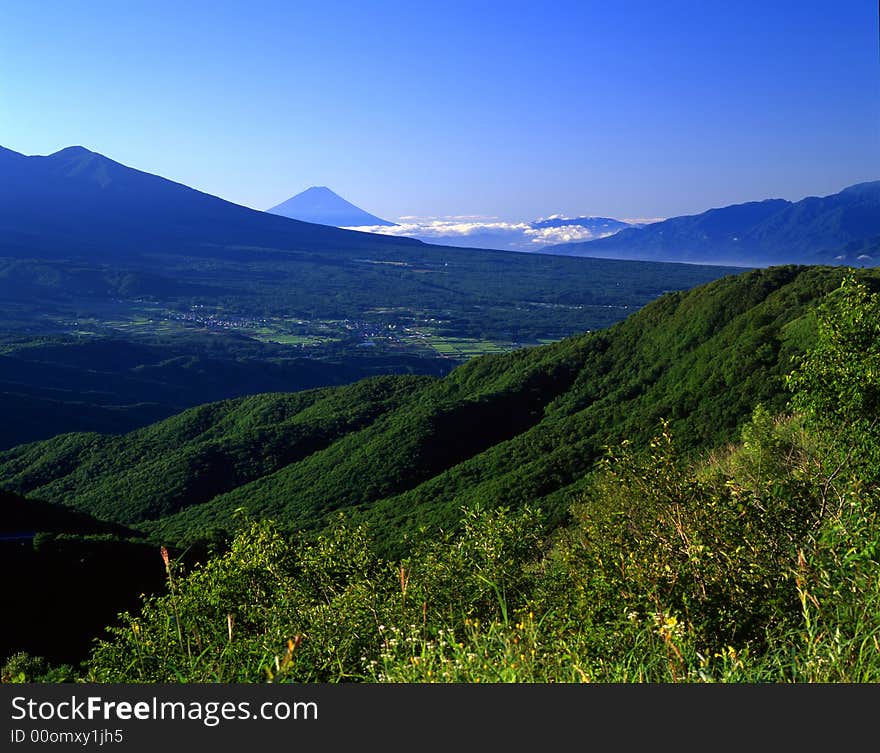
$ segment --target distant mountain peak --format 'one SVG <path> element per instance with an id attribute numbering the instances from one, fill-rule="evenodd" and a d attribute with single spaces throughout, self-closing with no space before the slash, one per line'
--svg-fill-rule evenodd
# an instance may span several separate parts
<path id="1" fill-rule="evenodd" d="M 79 145 L 74 145 L 62 149 L 43 158 L 57 170 L 68 176 L 73 176 L 78 174 L 87 175 L 104 190 L 112 183 L 118 170 L 125 170 L 126 168 L 105 156 Z"/>
<path id="2" fill-rule="evenodd" d="M 269 213 L 307 222 L 338 227 L 391 226 L 396 224 L 371 214 L 350 203 L 326 186 L 312 186 L 278 205 L 267 210 Z"/>
<path id="3" fill-rule="evenodd" d="M 311 197 L 315 199 L 334 200 L 338 200 L 349 204 L 327 186 L 311 186 L 295 196 L 294 198 Z"/>
<path id="4" fill-rule="evenodd" d="M 532 229 L 557 228 L 571 226 L 578 226 L 586 228 L 611 230 L 616 231 L 633 226 L 631 223 L 607 217 L 589 216 L 567 217 L 560 215 L 553 215 L 529 223 Z"/>
<path id="5" fill-rule="evenodd" d="M 80 145 L 73 145 L 64 148 L 50 155 L 51 157 L 70 156 L 74 156 L 95 155 L 98 154 Z"/>

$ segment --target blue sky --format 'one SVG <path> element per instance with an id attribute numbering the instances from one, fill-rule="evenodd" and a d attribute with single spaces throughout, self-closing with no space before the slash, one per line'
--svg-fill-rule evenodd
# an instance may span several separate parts
<path id="1" fill-rule="evenodd" d="M 477 215 L 519 222 L 553 214 L 661 218 L 758 198 L 826 195 L 858 181 L 880 179 L 880 68 L 876 2 L 865 0 L 818 2 L 785 0 L 557 2 L 279 2 L 4 0 L 0 37 L 0 145 L 28 154 L 46 154 L 73 143 L 253 208 L 267 208 L 312 185 L 326 185 L 368 211 L 383 217 Z"/>

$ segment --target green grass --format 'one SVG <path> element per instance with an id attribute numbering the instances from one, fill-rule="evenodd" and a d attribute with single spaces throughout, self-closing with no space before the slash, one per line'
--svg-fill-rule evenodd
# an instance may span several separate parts
<path id="1" fill-rule="evenodd" d="M 318 345 L 339 341 L 334 338 L 312 336 L 292 335 L 270 334 L 268 335 L 260 335 L 255 338 L 264 342 L 271 342 L 286 345 Z"/>
<path id="2" fill-rule="evenodd" d="M 419 341 L 438 353 L 461 358 L 470 358 L 490 354 L 506 353 L 518 347 L 513 343 L 508 343 L 470 338 L 447 337 L 433 333 Z"/>

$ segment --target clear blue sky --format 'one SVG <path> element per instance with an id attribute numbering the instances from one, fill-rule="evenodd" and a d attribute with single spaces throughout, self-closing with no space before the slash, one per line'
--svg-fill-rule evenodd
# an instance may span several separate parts
<path id="1" fill-rule="evenodd" d="M 132 0 L 3 0 L 0 22 L 0 145 L 28 154 L 44 154 L 77 143 L 133 166 L 255 208 L 265 209 L 312 185 L 326 185 L 370 212 L 393 219 L 403 215 L 488 215 L 520 221 L 556 213 L 661 218 L 758 198 L 824 195 L 859 181 L 880 179 L 880 59 L 875 0 L 664 0 L 528 2 L 408 2 Z"/>

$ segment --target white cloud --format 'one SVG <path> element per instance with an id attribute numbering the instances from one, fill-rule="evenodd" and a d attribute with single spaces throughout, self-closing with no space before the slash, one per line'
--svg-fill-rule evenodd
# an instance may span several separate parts
<path id="1" fill-rule="evenodd" d="M 410 216 L 398 217 L 396 226 L 358 226 L 345 229 L 386 235 L 411 237 L 439 245 L 468 246 L 534 252 L 545 246 L 563 243 L 588 241 L 612 235 L 614 233 L 574 224 L 557 227 L 534 228 L 533 224 L 548 220 L 570 219 L 558 214 L 533 222 L 507 222 L 494 217 L 474 215 L 461 215 L 430 217 Z"/>
<path id="2" fill-rule="evenodd" d="M 541 228 L 537 229 L 529 228 L 524 232 L 530 237 L 531 242 L 542 246 L 562 243 L 587 241 L 609 236 L 615 232 L 596 232 L 580 225 L 569 225 L 568 226 Z"/>
<path id="3" fill-rule="evenodd" d="M 644 225 L 651 224 L 663 221 L 668 218 L 659 217 L 657 218 L 632 218 L 620 220 L 623 222 L 636 225 Z"/>
<path id="4" fill-rule="evenodd" d="M 467 217 L 457 217 L 453 218 L 423 218 L 417 222 L 413 218 L 408 222 L 404 222 L 405 218 L 399 218 L 397 226 L 362 226 L 346 228 L 353 230 L 390 235 L 439 238 L 450 236 L 456 236 L 460 237 L 478 234 L 489 234 L 500 235 L 513 233 L 523 233 L 529 229 L 529 225 L 525 223 L 512 223 L 500 221 L 488 221 Z"/>
<path id="5" fill-rule="evenodd" d="M 495 216 L 479 215 L 455 215 L 433 216 L 428 216 L 409 215 L 396 218 L 398 223 L 428 223 L 440 221 L 495 221 L 499 219 Z"/>

